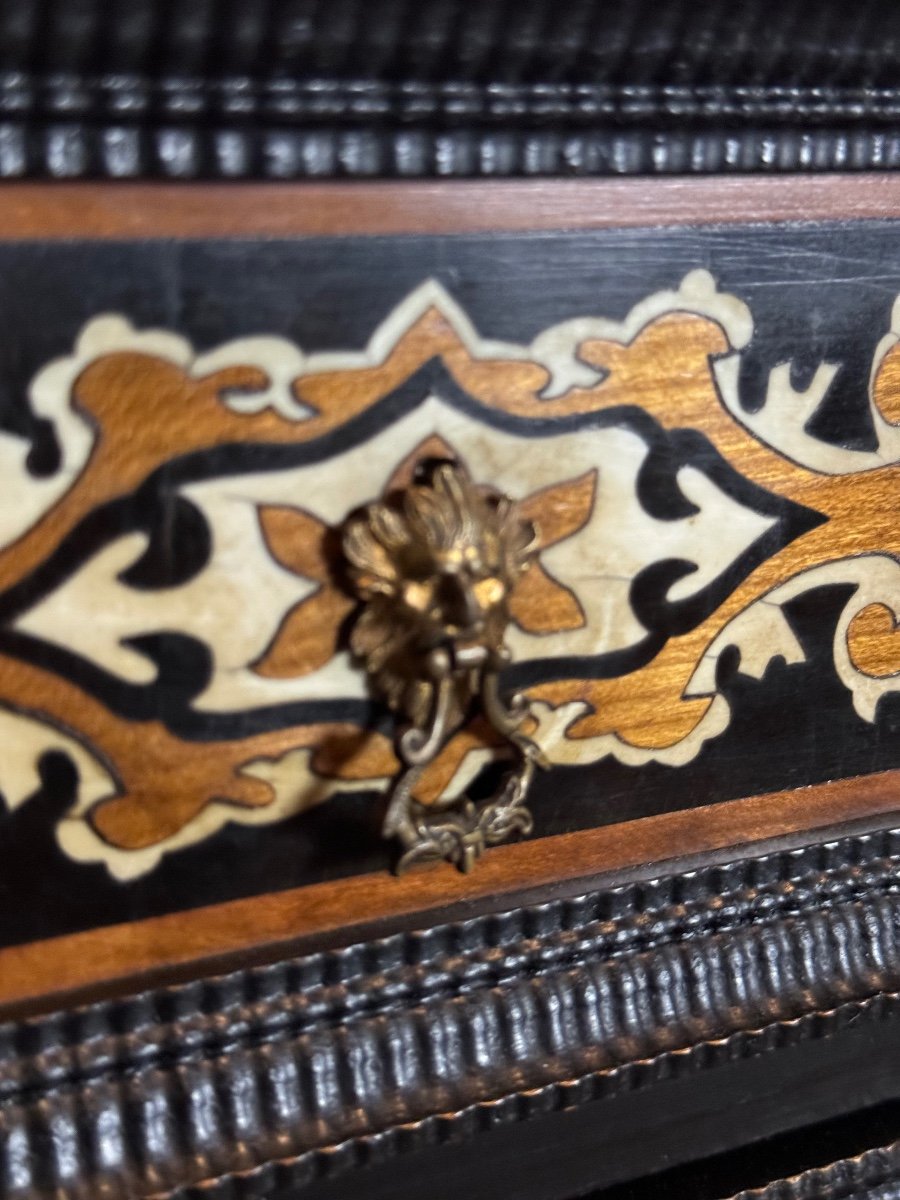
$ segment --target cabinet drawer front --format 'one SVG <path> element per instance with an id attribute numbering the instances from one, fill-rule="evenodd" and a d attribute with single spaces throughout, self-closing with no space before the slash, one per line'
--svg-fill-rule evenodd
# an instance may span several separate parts
<path id="1" fill-rule="evenodd" d="M 0 784 L 8 809 L 0 821 L 15 901 L 0 918 L 0 941 L 9 948 L 62 937 L 140 921 L 167 957 L 245 945 L 602 871 L 804 830 L 893 808 L 900 659 L 894 627 L 900 607 L 896 490 L 900 411 L 900 266 L 893 265 L 896 224 L 876 219 L 793 224 L 796 185 L 773 190 L 770 210 L 748 207 L 737 187 L 697 185 L 696 210 L 671 189 L 637 219 L 625 200 L 643 195 L 640 182 L 561 189 L 568 229 L 545 203 L 525 218 L 528 188 L 447 192 L 397 190 L 396 211 L 375 188 L 368 208 L 335 188 L 234 210 L 191 192 L 168 208 L 88 190 L 41 239 L 35 216 L 11 217 L 0 251 L 4 504 L 0 516 Z M 397 882 L 379 826 L 397 768 L 396 723 L 349 646 L 359 603 L 349 587 L 341 536 L 349 515 L 408 486 L 424 461 L 461 463 L 475 485 L 500 491 L 535 534 L 534 560 L 511 589 L 502 692 L 521 691 L 530 708 L 525 729 L 548 764 L 531 785 L 532 841 L 493 849 L 467 882 L 443 867 Z M 506 746 L 475 708 L 416 779 L 415 799 L 424 811 L 491 790 Z M 48 883 L 72 897 L 63 912 L 40 902 Z M 413 637 L 402 616 L 383 635 L 402 646 Z M 252 896 L 291 897 L 254 915 Z M 73 984 L 94 951 L 72 954 Z"/>

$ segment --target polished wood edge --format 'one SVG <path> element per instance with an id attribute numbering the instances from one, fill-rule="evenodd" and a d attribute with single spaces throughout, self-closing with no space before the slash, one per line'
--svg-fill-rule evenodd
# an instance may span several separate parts
<path id="1" fill-rule="evenodd" d="M 662 872 L 690 858 L 705 859 L 731 849 L 730 858 L 752 855 L 765 843 L 799 834 L 806 845 L 819 839 L 828 828 L 900 812 L 900 769 L 680 811 L 492 849 L 468 876 L 443 863 L 396 877 L 386 873 L 363 875 L 92 930 L 0 950 L 0 1016 L 33 1011 L 229 969 L 255 961 L 273 961 L 299 949 L 353 941 L 414 922 L 418 928 L 489 907 L 498 911 L 512 906 L 541 888 L 576 894 L 615 874 Z"/>
<path id="2" fill-rule="evenodd" d="M 879 173 L 809 175 L 641 178 L 580 180 L 414 181 L 243 184 L 13 183 L 0 187 L 0 239 L 100 239 L 417 234 L 596 229 L 648 226 L 886 218 L 900 216 L 900 175 Z"/>
<path id="3" fill-rule="evenodd" d="M 841 1200 L 849 1196 L 856 1200 L 882 1200 L 898 1193 L 892 1185 L 900 1185 L 900 1140 L 870 1148 L 852 1157 L 830 1162 L 826 1165 L 810 1168 L 797 1175 L 776 1180 L 764 1186 L 743 1190 L 730 1198 L 732 1200 L 804 1200 L 813 1196 L 820 1200 Z"/>

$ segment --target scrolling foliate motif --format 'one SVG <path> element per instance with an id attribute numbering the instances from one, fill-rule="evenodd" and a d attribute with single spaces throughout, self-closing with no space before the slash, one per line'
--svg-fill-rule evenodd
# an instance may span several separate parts
<path id="1" fill-rule="evenodd" d="M 739 398 L 739 358 L 754 334 L 750 311 L 698 269 L 675 290 L 650 296 L 619 322 L 590 317 L 554 326 L 525 346 L 485 340 L 444 290 L 427 281 L 386 317 L 364 350 L 316 355 L 276 338 L 246 338 L 199 356 L 176 334 L 136 330 L 121 316 L 99 316 L 85 327 L 72 354 L 47 365 L 31 384 L 29 401 L 42 433 L 41 453 L 13 435 L 0 435 L 6 501 L 0 513 L 0 729 L 4 744 L 0 784 L 8 806 L 22 805 L 36 788 L 43 753 L 62 748 L 78 770 L 77 800 L 56 829 L 59 844 L 74 860 L 102 862 L 122 880 L 153 870 L 163 854 L 206 838 L 227 822 L 270 824 L 348 790 L 384 792 L 397 769 L 387 724 L 347 646 L 355 603 L 340 564 L 340 528 L 356 507 L 409 483 L 422 461 L 447 457 L 512 498 L 515 517 L 537 530 L 533 561 L 509 597 L 509 684 L 526 692 L 532 711 L 526 731 L 553 765 L 593 763 L 610 756 L 632 766 L 688 763 L 730 724 L 730 705 L 716 682 L 723 651 L 736 647 L 741 673 L 760 679 L 773 658 L 802 662 L 804 652 L 783 611 L 803 591 L 833 583 L 853 585 L 833 638 L 834 667 L 861 718 L 872 721 L 881 696 L 900 689 L 900 526 L 893 504 L 900 447 L 900 311 L 875 352 L 868 399 L 875 448 L 843 449 L 808 432 L 838 367 L 823 363 L 802 392 L 792 385 L 790 363 L 771 370 L 765 404 L 751 414 Z M 503 750 L 488 724 L 475 719 L 452 738 L 415 786 L 423 806 L 457 795 Z"/>

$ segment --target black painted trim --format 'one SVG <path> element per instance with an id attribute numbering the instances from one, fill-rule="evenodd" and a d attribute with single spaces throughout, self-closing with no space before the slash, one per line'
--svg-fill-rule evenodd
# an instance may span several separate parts
<path id="1" fill-rule="evenodd" d="M 900 830 L 871 833 L 606 890 L 318 954 L 7 1025 L 0 1029 L 0 1194 L 131 1197 L 176 1190 L 183 1197 L 282 1195 L 350 1169 L 601 1099 L 607 1100 L 690 1076 L 696 1089 L 715 1068 L 835 1037 L 854 1025 L 900 1020 Z M 187 1186 L 199 1179 L 222 1181 L 201 1191 Z"/>

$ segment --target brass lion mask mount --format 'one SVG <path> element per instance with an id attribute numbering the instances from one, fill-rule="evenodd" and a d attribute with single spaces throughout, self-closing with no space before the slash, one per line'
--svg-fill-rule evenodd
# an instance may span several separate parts
<path id="1" fill-rule="evenodd" d="M 407 724 L 395 741 L 401 768 L 391 790 L 382 833 L 399 838 L 404 850 L 397 871 L 424 860 L 447 859 L 467 872 L 486 847 L 532 830 L 533 820 L 524 802 L 536 765 L 546 765 L 538 746 L 521 731 L 529 711 L 523 695 L 501 698 L 498 673 L 511 657 L 503 641 L 510 618 L 508 598 L 536 554 L 535 526 L 517 516 L 512 501 L 496 491 L 476 485 L 460 463 L 434 459 L 422 465 L 411 486 L 352 515 L 344 525 L 343 544 L 351 585 L 361 605 L 350 635 L 351 653 L 366 666 L 373 689 Z M 466 722 L 479 711 L 506 743 L 514 761 L 494 796 L 478 806 L 467 797 L 421 802 L 414 793 L 425 769 Z"/>

